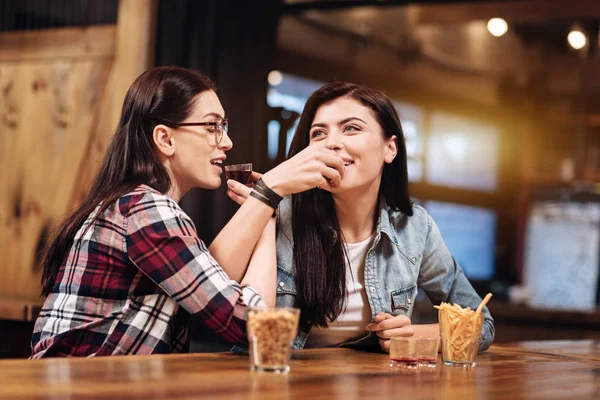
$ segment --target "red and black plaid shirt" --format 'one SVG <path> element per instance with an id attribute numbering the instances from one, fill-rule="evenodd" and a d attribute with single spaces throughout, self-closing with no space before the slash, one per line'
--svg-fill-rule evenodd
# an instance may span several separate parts
<path id="1" fill-rule="evenodd" d="M 187 322 L 190 314 L 198 315 L 206 327 L 214 330 L 230 342 L 242 345 L 246 344 L 244 312 L 247 306 L 264 304 L 256 291 L 248 286 L 243 287 L 229 278 L 209 253 L 205 245 L 198 237 L 192 221 L 173 200 L 147 186 L 141 186 L 112 204 L 82 236 L 91 219 L 91 215 L 78 232 L 64 264 L 60 268 L 53 291 L 47 298 L 36 322 L 32 339 L 32 358 L 55 356 L 93 356 L 123 354 L 145 354 L 179 352 L 187 350 Z"/>

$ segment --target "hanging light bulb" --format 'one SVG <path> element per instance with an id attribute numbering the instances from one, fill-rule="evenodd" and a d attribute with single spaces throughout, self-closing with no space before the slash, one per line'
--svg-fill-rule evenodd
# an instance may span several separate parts
<path id="1" fill-rule="evenodd" d="M 487 26 L 488 31 L 494 36 L 497 37 L 503 36 L 508 30 L 508 25 L 506 21 L 504 19 L 500 18 L 493 18 L 488 21 Z"/>
<path id="2" fill-rule="evenodd" d="M 571 47 L 576 50 L 580 50 L 587 45 L 587 37 L 585 33 L 581 29 L 576 27 L 572 29 L 569 33 L 567 37 L 568 42 Z"/>

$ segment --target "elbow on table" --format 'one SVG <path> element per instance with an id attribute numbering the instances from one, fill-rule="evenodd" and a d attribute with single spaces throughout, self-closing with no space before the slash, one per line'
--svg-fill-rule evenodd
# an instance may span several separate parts
<path id="1" fill-rule="evenodd" d="M 480 342 L 479 353 L 485 351 L 490 347 L 494 340 L 495 334 L 495 329 L 493 321 L 485 320 Z"/>

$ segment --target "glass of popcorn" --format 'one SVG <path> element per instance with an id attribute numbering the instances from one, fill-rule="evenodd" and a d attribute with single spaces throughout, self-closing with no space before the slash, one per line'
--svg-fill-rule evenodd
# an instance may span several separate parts
<path id="1" fill-rule="evenodd" d="M 292 344 L 297 334 L 299 320 L 300 310 L 295 308 L 266 308 L 250 307 L 247 312 L 247 329 L 249 344 L 249 350 L 251 369 L 255 371 L 259 371 L 281 373 L 287 373 L 289 370 L 289 363 Z"/>

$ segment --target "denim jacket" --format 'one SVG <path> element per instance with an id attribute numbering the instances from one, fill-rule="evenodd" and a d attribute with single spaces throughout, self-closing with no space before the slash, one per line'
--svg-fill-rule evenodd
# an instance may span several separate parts
<path id="1" fill-rule="evenodd" d="M 434 221 L 424 208 L 415 205 L 413 217 L 391 209 L 382 198 L 379 204 L 379 217 L 374 241 L 366 256 L 364 276 L 364 285 L 373 318 L 379 312 L 411 317 L 418 288 L 422 289 L 434 304 L 442 302 L 456 303 L 464 307 L 476 308 L 481 300 L 465 276 L 461 267 L 452 256 L 446 246 Z M 278 279 L 276 304 L 280 307 L 293 307 L 296 298 L 295 270 L 293 262 L 292 211 L 290 196 L 281 201 L 279 209 L 279 229 L 277 239 L 277 259 Z M 495 331 L 492 317 L 486 307 L 483 311 L 484 321 L 479 351 L 487 350 L 494 338 Z M 365 332 L 364 337 L 343 343 L 342 346 L 364 348 L 377 346 L 377 337 L 372 333 Z M 294 342 L 294 349 L 303 349 L 310 332 L 310 328 L 300 330 Z"/>

